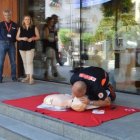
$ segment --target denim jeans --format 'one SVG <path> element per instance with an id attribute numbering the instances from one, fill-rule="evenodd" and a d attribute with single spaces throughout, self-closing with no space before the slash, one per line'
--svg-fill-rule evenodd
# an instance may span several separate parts
<path id="1" fill-rule="evenodd" d="M 0 80 L 2 80 L 3 70 L 4 62 L 6 54 L 8 53 L 9 59 L 10 59 L 11 69 L 11 75 L 12 79 L 15 79 L 16 77 L 16 55 L 15 57 L 16 54 L 15 43 L 8 41 L 0 41 Z"/>

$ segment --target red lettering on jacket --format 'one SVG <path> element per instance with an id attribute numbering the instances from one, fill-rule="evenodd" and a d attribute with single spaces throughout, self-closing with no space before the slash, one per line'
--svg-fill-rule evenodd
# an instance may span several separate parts
<path id="1" fill-rule="evenodd" d="M 79 77 L 83 78 L 87 80 L 90 80 L 95 82 L 96 80 L 96 78 L 92 76 L 82 73 L 81 74 L 80 72 Z"/>

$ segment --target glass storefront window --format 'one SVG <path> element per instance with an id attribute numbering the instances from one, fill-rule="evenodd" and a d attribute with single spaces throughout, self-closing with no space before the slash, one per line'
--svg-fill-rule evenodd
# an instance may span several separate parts
<path id="1" fill-rule="evenodd" d="M 82 14 L 82 19 L 85 19 L 85 27 L 82 31 L 82 40 L 84 45 L 81 47 L 87 52 L 88 56 L 88 60 L 85 61 L 84 65 L 92 65 L 101 67 L 108 71 L 110 76 L 110 80 L 116 87 L 117 90 L 129 92 L 138 93 L 140 84 L 139 66 L 139 53 L 140 48 L 139 44 L 140 38 L 139 40 L 140 34 L 139 32 L 140 28 L 139 24 L 140 22 L 140 12 L 139 8 L 140 4 L 140 1 L 130 0 L 123 0 L 125 1 L 117 0 L 110 0 L 106 1 L 102 0 L 102 1 L 91 0 L 83 1 Z"/>
<path id="2" fill-rule="evenodd" d="M 52 79 L 53 81 L 69 83 L 69 79 L 71 75 L 71 70 L 83 66 L 85 67 L 90 66 L 98 66 L 104 68 L 109 74 L 110 78 L 110 82 L 115 86 L 117 90 L 126 92 L 130 92 L 139 94 L 140 84 L 140 0 L 76 0 L 28 0 L 28 11 L 32 15 L 35 22 L 38 26 L 41 32 L 43 23 L 45 25 L 45 19 L 53 14 L 59 15 L 59 22 L 58 26 L 59 28 L 58 35 L 59 39 L 58 44 L 59 48 L 62 52 L 64 62 L 63 66 L 57 65 L 60 76 L 57 80 L 57 78 Z M 45 69 L 44 62 L 44 55 L 42 51 L 42 46 L 41 41 L 38 41 L 36 49 L 36 54 L 34 62 L 35 70 L 35 77 L 40 79 L 44 79 L 44 73 Z"/>

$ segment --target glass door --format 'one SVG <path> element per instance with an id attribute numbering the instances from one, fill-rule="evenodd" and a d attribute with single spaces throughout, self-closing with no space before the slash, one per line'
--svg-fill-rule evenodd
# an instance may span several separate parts
<path id="1" fill-rule="evenodd" d="M 62 64 L 57 63 L 57 67 L 59 75 L 58 77 L 52 76 L 50 68 L 50 81 L 54 81 L 68 83 L 74 69 L 78 67 L 96 66 L 101 67 L 106 70 L 109 74 L 110 78 L 110 82 L 115 86 L 117 90 L 121 91 L 134 93 L 139 95 L 140 85 L 140 13 L 140 0 L 75 0 L 26 0 L 28 12 L 33 17 L 34 23 L 38 26 L 41 35 L 43 31 L 42 27 L 46 24 L 45 19 L 53 15 L 54 14 L 58 16 L 58 23 L 56 27 L 58 31 L 58 45 L 59 55 L 62 61 Z M 45 80 L 44 74 L 46 69 L 45 66 L 45 61 L 47 56 L 43 54 L 43 48 L 41 40 L 36 43 L 36 53 L 34 61 L 34 77 L 40 79 Z"/>
<path id="2" fill-rule="evenodd" d="M 81 6 L 82 10 L 82 33 L 81 37 L 82 41 L 82 54 L 84 54 L 82 59 L 85 66 L 96 66 L 104 68 L 108 72 L 110 77 L 110 81 L 116 88 L 119 91 L 129 92 L 139 94 L 140 84 L 140 55 L 140 26 L 140 12 L 139 8 L 140 4 L 140 0 L 86 0 L 82 0 Z"/>
<path id="3" fill-rule="evenodd" d="M 53 76 L 53 81 L 59 80 L 57 81 L 61 82 L 65 82 L 69 83 L 69 80 L 72 73 L 71 72 L 73 69 L 79 65 L 80 56 L 78 55 L 80 54 L 79 51 L 80 42 L 79 33 L 80 10 L 77 11 L 73 6 L 73 0 L 45 0 L 45 18 L 49 17 L 54 14 L 58 16 L 58 23 L 57 27 L 59 28 L 58 31 L 58 48 L 60 55 L 61 64 L 57 63 L 57 67 L 59 75 L 57 79 L 57 77 L 54 78 Z"/>

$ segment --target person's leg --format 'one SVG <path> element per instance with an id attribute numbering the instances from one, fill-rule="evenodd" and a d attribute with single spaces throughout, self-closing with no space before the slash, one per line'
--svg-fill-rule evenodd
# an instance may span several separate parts
<path id="1" fill-rule="evenodd" d="M 28 75 L 29 73 L 29 84 L 34 84 L 33 73 L 33 62 L 35 49 L 30 49 L 32 50 L 27 51 L 26 56 L 27 70 Z"/>
<path id="2" fill-rule="evenodd" d="M 51 61 L 48 57 L 45 62 L 45 71 L 44 76 L 45 80 L 49 80 L 50 76 L 49 78 L 49 71 L 50 61 Z"/>
<path id="3" fill-rule="evenodd" d="M 61 62 L 62 58 L 62 56 L 61 52 L 57 51 L 59 50 L 57 48 L 55 51 L 57 63 L 59 63 L 60 66 L 63 66 L 63 62 Z"/>
<path id="4" fill-rule="evenodd" d="M 4 61 L 6 53 L 6 46 L 5 45 L 7 44 L 0 42 L 0 83 L 2 83 L 2 79 L 3 79 L 2 75 L 3 73 L 3 69 Z"/>
<path id="5" fill-rule="evenodd" d="M 111 99 L 111 101 L 114 101 L 116 98 L 116 94 L 114 89 L 112 85 L 109 83 L 108 88 L 108 89 L 110 92 L 109 96 Z"/>
<path id="6" fill-rule="evenodd" d="M 57 64 L 56 59 L 56 54 L 54 49 L 51 49 L 52 58 L 51 59 L 51 71 L 53 76 L 55 77 L 59 76 L 58 75 L 57 67 L 56 62 Z"/>
<path id="7" fill-rule="evenodd" d="M 59 53 L 57 49 L 55 50 L 56 58 L 56 59 L 59 64 L 60 60 L 59 57 Z"/>
<path id="8" fill-rule="evenodd" d="M 45 71 L 44 76 L 45 80 L 49 80 L 49 69 L 52 55 L 51 54 L 51 48 L 49 47 L 47 48 L 46 49 L 46 56 L 45 67 Z"/>
<path id="9" fill-rule="evenodd" d="M 21 50 L 19 51 L 23 62 L 24 69 L 26 76 L 24 79 L 23 78 L 21 82 L 29 82 L 29 74 L 27 73 L 27 69 L 26 56 L 27 51 L 23 51 Z"/>
<path id="10" fill-rule="evenodd" d="M 116 98 L 115 88 L 113 87 L 109 81 L 109 75 L 106 71 L 105 74 L 105 82 L 103 86 L 106 91 L 109 91 L 108 94 L 111 99 L 111 101 L 114 101 Z"/>
<path id="11" fill-rule="evenodd" d="M 8 53 L 10 61 L 11 67 L 11 72 L 12 80 L 15 81 L 16 81 L 16 51 L 15 44 L 13 43 L 8 43 Z"/>

